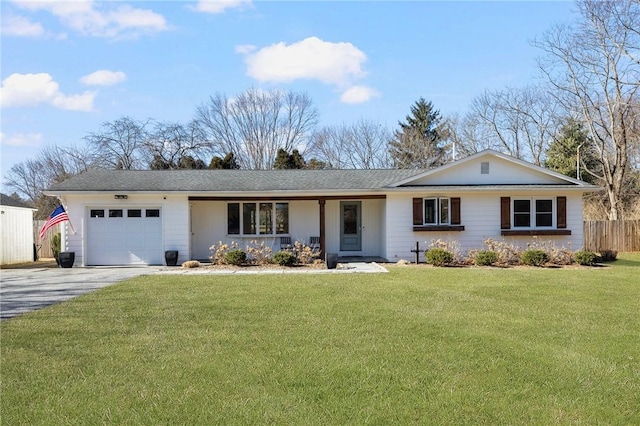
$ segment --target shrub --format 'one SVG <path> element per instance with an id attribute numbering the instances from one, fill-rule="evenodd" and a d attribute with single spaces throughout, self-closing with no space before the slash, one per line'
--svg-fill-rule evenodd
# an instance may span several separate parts
<path id="1" fill-rule="evenodd" d="M 277 251 L 273 256 L 273 261 L 279 265 L 284 266 L 293 266 L 296 262 L 296 256 L 292 253 L 288 251 Z"/>
<path id="2" fill-rule="evenodd" d="M 52 252 L 57 263 L 58 261 L 58 257 L 61 250 L 61 235 L 59 232 L 52 235 L 50 240 Z"/>
<path id="3" fill-rule="evenodd" d="M 243 250 L 239 249 L 229 250 L 224 256 L 225 263 L 232 265 L 238 266 L 243 264 L 246 262 L 247 258 L 246 254 Z"/>
<path id="4" fill-rule="evenodd" d="M 605 262 L 609 262 L 614 261 L 618 258 L 617 257 L 618 252 L 614 250 L 601 250 L 600 253 L 600 261 Z"/>
<path id="5" fill-rule="evenodd" d="M 578 251 L 573 254 L 575 255 L 574 256 L 575 262 L 581 265 L 587 266 L 592 265 L 596 262 L 597 257 L 596 254 L 590 251 Z"/>
<path id="6" fill-rule="evenodd" d="M 456 240 L 452 240 L 432 239 L 429 244 L 427 250 L 434 249 L 440 249 L 444 250 L 448 252 L 452 255 L 452 260 L 448 263 L 454 263 L 452 262 L 460 263 L 464 263 L 464 257 L 461 252 L 460 243 Z"/>
<path id="7" fill-rule="evenodd" d="M 560 248 L 556 247 L 554 242 L 550 240 L 549 241 L 539 240 L 537 236 L 533 236 L 531 241 L 527 244 L 527 250 L 535 249 L 544 251 L 548 254 L 548 258 L 547 262 L 557 265 L 568 265 L 573 263 L 573 253 L 571 249 L 571 242 L 568 243 L 569 248 L 562 247 Z"/>
<path id="8" fill-rule="evenodd" d="M 544 250 L 536 249 L 531 249 L 523 252 L 521 259 L 522 263 L 526 265 L 533 266 L 541 266 L 548 262 L 549 256 Z"/>
<path id="9" fill-rule="evenodd" d="M 188 260 L 190 261 L 185 261 L 181 266 L 184 268 L 195 268 L 200 267 L 200 262 L 196 260 Z"/>
<path id="10" fill-rule="evenodd" d="M 249 245 L 246 246 L 246 252 L 252 263 L 260 265 L 270 264 L 273 251 L 271 247 L 266 246 L 264 241 L 260 242 L 256 240 L 252 240 Z"/>
<path id="11" fill-rule="evenodd" d="M 314 251 L 313 248 L 299 241 L 295 241 L 292 250 L 296 258 L 298 263 L 303 264 L 310 264 L 314 262 L 320 255 L 320 251 Z"/>
<path id="12" fill-rule="evenodd" d="M 496 263 L 500 265 L 516 265 L 520 263 L 520 257 L 522 252 L 521 248 L 517 246 L 504 241 L 497 241 L 487 238 L 484 243 L 490 251 L 495 251 L 498 255 L 498 260 Z"/>
<path id="13" fill-rule="evenodd" d="M 210 248 L 210 254 L 211 252 L 210 259 L 212 264 L 216 264 L 221 265 L 226 263 L 225 258 L 226 253 L 231 250 L 235 250 L 239 248 L 238 243 L 232 241 L 231 245 L 224 244 L 222 241 L 218 241 L 218 245 L 213 244 Z"/>
<path id="14" fill-rule="evenodd" d="M 432 248 L 427 251 L 425 255 L 427 263 L 431 264 L 435 266 L 444 266 L 449 264 L 453 262 L 454 257 L 452 253 L 444 249 L 438 248 Z"/>
<path id="15" fill-rule="evenodd" d="M 487 250 L 481 250 L 476 253 L 474 260 L 475 265 L 480 266 L 491 266 L 496 263 L 498 259 L 498 255 L 495 251 Z"/>

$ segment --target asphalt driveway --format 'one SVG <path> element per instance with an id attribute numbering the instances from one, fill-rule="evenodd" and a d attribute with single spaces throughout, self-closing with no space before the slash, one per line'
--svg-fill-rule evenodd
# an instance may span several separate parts
<path id="1" fill-rule="evenodd" d="M 45 307 L 136 276 L 155 273 L 163 267 L 93 267 L 62 269 L 41 267 L 22 269 L 0 269 L 0 316 L 2 320 Z"/>

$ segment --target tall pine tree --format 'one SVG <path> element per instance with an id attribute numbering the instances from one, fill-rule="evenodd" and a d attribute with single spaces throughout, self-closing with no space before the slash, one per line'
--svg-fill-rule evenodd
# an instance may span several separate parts
<path id="1" fill-rule="evenodd" d="M 597 160 L 597 156 L 594 150 L 593 140 L 589 137 L 582 124 L 574 119 L 569 119 L 568 123 L 563 126 L 558 135 L 552 143 L 547 151 L 547 157 L 544 163 L 545 167 L 570 177 L 576 178 L 577 174 L 577 155 L 580 154 L 580 174 L 579 179 L 591 183 L 596 183 L 597 179 L 591 173 L 600 174 L 601 163 Z"/>
<path id="2" fill-rule="evenodd" d="M 273 165 L 273 169 L 279 170 L 288 169 L 301 169 L 305 168 L 306 164 L 304 159 L 297 149 L 294 149 L 290 155 L 285 149 L 280 148 L 277 153 L 276 158 Z"/>
<path id="3" fill-rule="evenodd" d="M 209 169 L 221 169 L 234 170 L 240 168 L 237 162 L 233 153 L 229 152 L 224 158 L 224 159 L 218 156 L 213 157 L 209 165 Z"/>
<path id="4" fill-rule="evenodd" d="M 399 122 L 400 129 L 394 133 L 394 138 L 389 144 L 389 152 L 395 168 L 433 168 L 445 163 L 447 152 L 446 141 L 448 137 L 447 127 L 441 116 L 439 111 L 434 109 L 433 104 L 421 97 L 411 108 L 411 114 L 406 116 L 406 122 Z"/>

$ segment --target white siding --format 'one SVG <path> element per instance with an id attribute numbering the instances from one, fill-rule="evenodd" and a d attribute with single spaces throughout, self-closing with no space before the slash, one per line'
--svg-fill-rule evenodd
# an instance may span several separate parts
<path id="1" fill-rule="evenodd" d="M 501 184 L 566 184 L 566 181 L 554 177 L 537 170 L 525 167 L 503 159 L 489 155 L 482 156 L 472 161 L 454 166 L 432 174 L 410 184 L 415 185 L 478 185 Z M 489 162 L 489 174 L 481 174 L 481 162 Z"/>
<path id="2" fill-rule="evenodd" d="M 128 199 L 122 200 L 116 200 L 112 194 L 104 195 L 66 195 L 62 200 L 70 219 L 71 225 L 67 221 L 62 225 L 63 235 L 62 250 L 75 252 L 75 266 L 86 266 L 86 253 L 88 245 L 85 240 L 87 235 L 87 219 L 90 207 L 121 208 L 160 208 L 162 224 L 162 252 L 169 250 L 179 250 L 178 264 L 190 258 L 189 247 L 189 220 L 188 199 L 187 195 L 128 195 Z"/>
<path id="3" fill-rule="evenodd" d="M 1 240 L 0 251 L 0 263 L 1 265 L 33 261 L 33 210 L 25 208 L 1 205 L 0 207 L 2 214 L 0 214 L 0 236 Z"/>
<path id="4" fill-rule="evenodd" d="M 387 200 L 387 245 L 386 258 L 392 262 L 401 259 L 413 261 L 416 255 L 411 251 L 419 241 L 421 249 L 427 248 L 433 240 L 457 241 L 462 254 L 466 254 L 469 250 L 485 248 L 484 240 L 488 238 L 525 247 L 527 243 L 532 241 L 532 237 L 502 237 L 500 227 L 500 196 L 518 197 L 516 196 L 533 197 L 537 196 L 552 197 L 565 195 L 567 199 L 567 229 L 572 231 L 570 236 L 539 236 L 537 241 L 551 241 L 558 247 L 564 247 L 576 250 L 583 246 L 582 197 L 578 194 L 525 193 L 521 194 L 491 193 L 475 194 L 471 193 L 431 194 L 417 192 L 410 194 L 389 194 Z M 463 232 L 413 232 L 412 197 L 436 196 L 461 197 L 461 224 L 466 228 Z"/>

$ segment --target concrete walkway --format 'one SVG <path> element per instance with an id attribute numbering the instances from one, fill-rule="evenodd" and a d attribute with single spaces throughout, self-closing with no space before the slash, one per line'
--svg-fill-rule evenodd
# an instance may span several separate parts
<path id="1" fill-rule="evenodd" d="M 374 262 L 369 263 L 365 262 L 351 262 L 349 263 L 339 263 L 335 269 L 317 269 L 313 268 L 281 267 L 262 268 L 258 267 L 241 267 L 234 269 L 200 267 L 196 268 L 168 267 L 164 267 L 156 273 L 162 275 L 173 274 L 188 275 L 186 274 L 209 275 L 238 275 L 261 274 L 330 274 L 353 273 L 384 273 L 389 271 L 386 268 Z"/>

